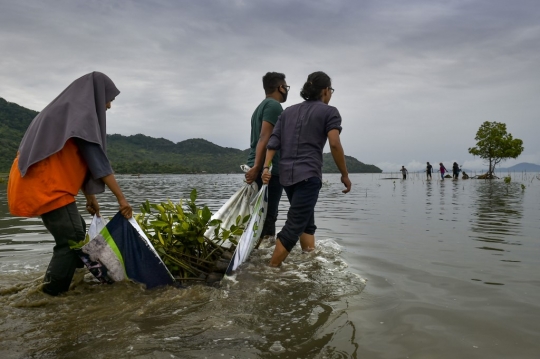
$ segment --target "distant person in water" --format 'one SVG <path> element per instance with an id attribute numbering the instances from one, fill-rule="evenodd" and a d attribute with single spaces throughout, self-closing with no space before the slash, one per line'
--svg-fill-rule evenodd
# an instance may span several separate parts
<path id="1" fill-rule="evenodd" d="M 454 162 L 453 165 L 452 169 L 453 175 L 453 179 L 458 179 L 459 177 L 459 172 L 461 171 L 457 162 Z"/>
<path id="2" fill-rule="evenodd" d="M 286 222 L 282 229 L 277 235 L 276 245 L 269 266 L 279 267 L 299 240 L 303 251 L 312 251 L 315 247 L 315 235 L 316 228 L 314 214 L 314 210 L 322 183 L 322 156 L 325 145 L 328 140 L 333 158 L 341 174 L 341 181 L 346 188 L 343 193 L 349 192 L 352 186 L 348 176 L 344 152 L 340 141 L 341 123 L 341 116 L 336 108 L 328 105 L 332 97 L 334 90 L 329 76 L 323 72 L 315 72 L 309 75 L 300 93 L 305 102 L 288 107 L 283 113 L 278 120 L 268 143 L 265 164 L 263 171 L 263 182 L 268 183 L 271 178 L 269 167 L 273 160 L 275 153 L 280 149 L 281 155 L 279 165 L 280 181 L 284 188 L 290 203 Z"/>
<path id="3" fill-rule="evenodd" d="M 268 72 L 262 77 L 263 88 L 266 95 L 265 99 L 259 104 L 253 113 L 251 120 L 250 152 L 246 164 L 252 168 L 245 174 L 246 182 L 250 184 L 255 181 L 259 189 L 263 186 L 261 177 L 265 161 L 266 149 L 268 142 L 278 118 L 283 111 L 281 104 L 287 100 L 288 92 L 290 87 L 287 85 L 284 74 L 275 72 Z M 276 232 L 275 224 L 277 219 L 279 203 L 282 195 L 283 189 L 280 183 L 279 172 L 279 150 L 273 158 L 273 164 L 271 172 L 272 177 L 268 185 L 268 201 L 267 214 L 261 234 L 261 238 L 275 236 Z"/>
<path id="4" fill-rule="evenodd" d="M 432 165 L 428 162 L 427 163 L 426 169 L 427 179 L 432 179 L 432 173 L 433 169 Z"/>
<path id="5" fill-rule="evenodd" d="M 441 174 L 441 177 L 444 181 L 445 172 L 446 174 L 447 170 L 443 164 L 443 163 L 438 164 L 440 165 L 440 170 L 439 170 Z"/>
<path id="6" fill-rule="evenodd" d="M 22 140 L 10 172 L 8 187 L 8 202 L 10 211 L 13 215 L 25 217 L 40 217 L 55 240 L 52 258 L 44 276 L 43 292 L 52 295 L 57 295 L 68 290 L 74 274 L 76 267 L 83 268 L 83 263 L 77 253 L 70 248 L 68 241 L 80 242 L 85 239 L 86 226 L 85 221 L 79 213 L 75 201 L 75 197 L 81 189 L 86 198 L 86 208 L 89 213 L 99 215 L 100 208 L 95 195 L 104 191 L 106 185 L 117 198 L 120 211 L 125 218 L 132 217 L 132 208 L 124 196 L 116 180 L 106 153 L 106 111 L 111 108 L 111 103 L 120 92 L 110 78 L 99 72 L 92 72 L 76 80 L 71 84 L 33 119 Z"/>
<path id="7" fill-rule="evenodd" d="M 408 172 L 406 168 L 403 165 L 402 168 L 400 170 L 402 173 L 402 177 L 404 181 L 407 177 Z"/>

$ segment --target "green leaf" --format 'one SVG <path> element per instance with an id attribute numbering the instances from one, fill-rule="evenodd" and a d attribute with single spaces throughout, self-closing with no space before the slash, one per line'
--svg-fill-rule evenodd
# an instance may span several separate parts
<path id="1" fill-rule="evenodd" d="M 206 224 L 210 219 L 212 215 L 212 214 L 208 207 L 206 205 L 203 209 L 202 214 L 202 218 L 204 223 Z"/>
<path id="2" fill-rule="evenodd" d="M 160 242 L 164 247 L 165 245 L 165 243 L 162 237 L 160 232 L 158 232 L 159 243 Z"/>
<path id="3" fill-rule="evenodd" d="M 150 213 L 151 209 L 150 211 L 150 204 L 148 200 L 147 200 L 143 203 L 146 213 Z"/>
<path id="4" fill-rule="evenodd" d="M 150 224 L 155 227 L 160 228 L 164 228 L 169 226 L 169 223 L 164 221 L 156 220 L 154 221 L 150 221 Z"/>
<path id="5" fill-rule="evenodd" d="M 179 205 L 176 205 L 176 210 L 179 217 L 182 218 L 184 216 L 184 212 L 183 208 L 181 204 L 177 204 Z"/>
<path id="6" fill-rule="evenodd" d="M 215 219 L 211 221 L 207 225 L 211 227 L 216 226 L 222 223 L 222 221 L 218 219 Z"/>
<path id="7" fill-rule="evenodd" d="M 195 202 L 197 197 L 197 192 L 195 188 L 191 191 L 190 196 L 190 198 L 192 202 Z"/>
<path id="8" fill-rule="evenodd" d="M 177 225 L 173 227 L 173 234 L 175 235 L 179 235 L 183 233 L 184 231 L 181 225 Z"/>
<path id="9" fill-rule="evenodd" d="M 163 212 L 166 210 L 159 204 L 150 204 L 150 207 L 155 209 L 159 211 L 159 212 Z"/>
<path id="10" fill-rule="evenodd" d="M 239 228 L 235 230 L 231 233 L 235 236 L 241 236 L 244 232 L 244 230 L 240 228 Z"/>
<path id="11" fill-rule="evenodd" d="M 81 243 L 79 242 L 74 241 L 72 240 L 68 240 L 68 244 L 70 249 L 79 249 L 83 246 L 79 244 Z"/>

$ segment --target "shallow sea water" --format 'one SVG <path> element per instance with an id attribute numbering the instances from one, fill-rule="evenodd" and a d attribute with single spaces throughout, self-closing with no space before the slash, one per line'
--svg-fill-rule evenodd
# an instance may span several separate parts
<path id="1" fill-rule="evenodd" d="M 266 267 L 273 248 L 266 242 L 234 276 L 223 281 L 219 288 L 197 285 L 187 289 L 165 288 L 148 291 L 133 283 L 98 285 L 86 271 L 77 272 L 71 291 L 55 299 L 39 292 L 40 279 L 50 259 L 54 241 L 39 220 L 10 217 L 7 209 L 5 184 L 0 186 L 0 358 L 527 358 L 537 358 L 540 351 L 540 181 L 535 174 L 513 174 L 509 186 L 502 181 L 434 179 L 427 182 L 421 174 L 411 174 L 408 180 L 386 179 L 387 174 L 352 174 L 353 192 L 343 196 L 338 175 L 325 175 L 316 212 L 318 250 L 306 255 L 296 248 L 280 269 Z M 151 175 L 145 176 L 119 176 L 119 182 L 133 207 L 145 200 L 156 201 L 185 199 L 193 187 L 198 189 L 200 202 L 215 210 L 242 185 L 242 175 Z M 99 195 L 103 215 L 112 216 L 117 209 L 112 194 Z M 278 228 L 283 225 L 288 204 L 285 195 L 281 201 Z"/>

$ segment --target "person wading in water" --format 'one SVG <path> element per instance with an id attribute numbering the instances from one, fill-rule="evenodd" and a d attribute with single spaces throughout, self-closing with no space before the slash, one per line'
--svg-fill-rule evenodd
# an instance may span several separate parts
<path id="1" fill-rule="evenodd" d="M 117 198 L 120 211 L 125 218 L 132 217 L 132 208 L 124 196 L 116 180 L 106 153 L 106 111 L 111 108 L 111 103 L 120 92 L 110 78 L 99 72 L 92 72 L 77 79 L 35 117 L 29 126 L 20 144 L 18 153 L 11 168 L 8 185 L 8 203 L 10 211 L 14 216 L 33 217 L 39 216 L 55 240 L 52 258 L 44 276 L 43 292 L 55 296 L 68 290 L 76 268 L 82 268 L 83 264 L 77 253 L 69 247 L 68 241 L 80 242 L 85 239 L 86 223 L 78 211 L 75 197 L 81 189 L 86 198 L 86 208 L 89 213 L 99 215 L 99 205 L 95 195 L 104 192 L 106 185 Z"/>

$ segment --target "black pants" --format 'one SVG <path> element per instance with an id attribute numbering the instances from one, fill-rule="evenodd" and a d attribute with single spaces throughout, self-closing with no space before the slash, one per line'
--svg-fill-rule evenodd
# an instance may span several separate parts
<path id="1" fill-rule="evenodd" d="M 85 239 L 86 223 L 78 211 L 76 203 L 72 203 L 44 214 L 41 217 L 45 226 L 53 236 L 55 240 L 55 245 L 53 249 L 53 255 L 46 272 L 44 282 L 43 291 L 48 294 L 53 295 L 57 295 L 68 290 L 72 280 L 76 267 L 82 268 L 83 264 L 77 253 L 69 248 L 68 240 L 72 240 L 78 242 Z"/>
<path id="2" fill-rule="evenodd" d="M 279 175 L 272 175 L 272 176 L 268 184 L 268 201 L 267 214 L 261 235 L 261 238 L 267 235 L 274 236 L 276 232 L 275 224 L 277 220 L 279 203 L 282 195 L 283 189 L 279 181 Z M 259 189 L 262 187 L 262 177 L 261 179 L 262 171 L 257 177 L 256 182 Z"/>

